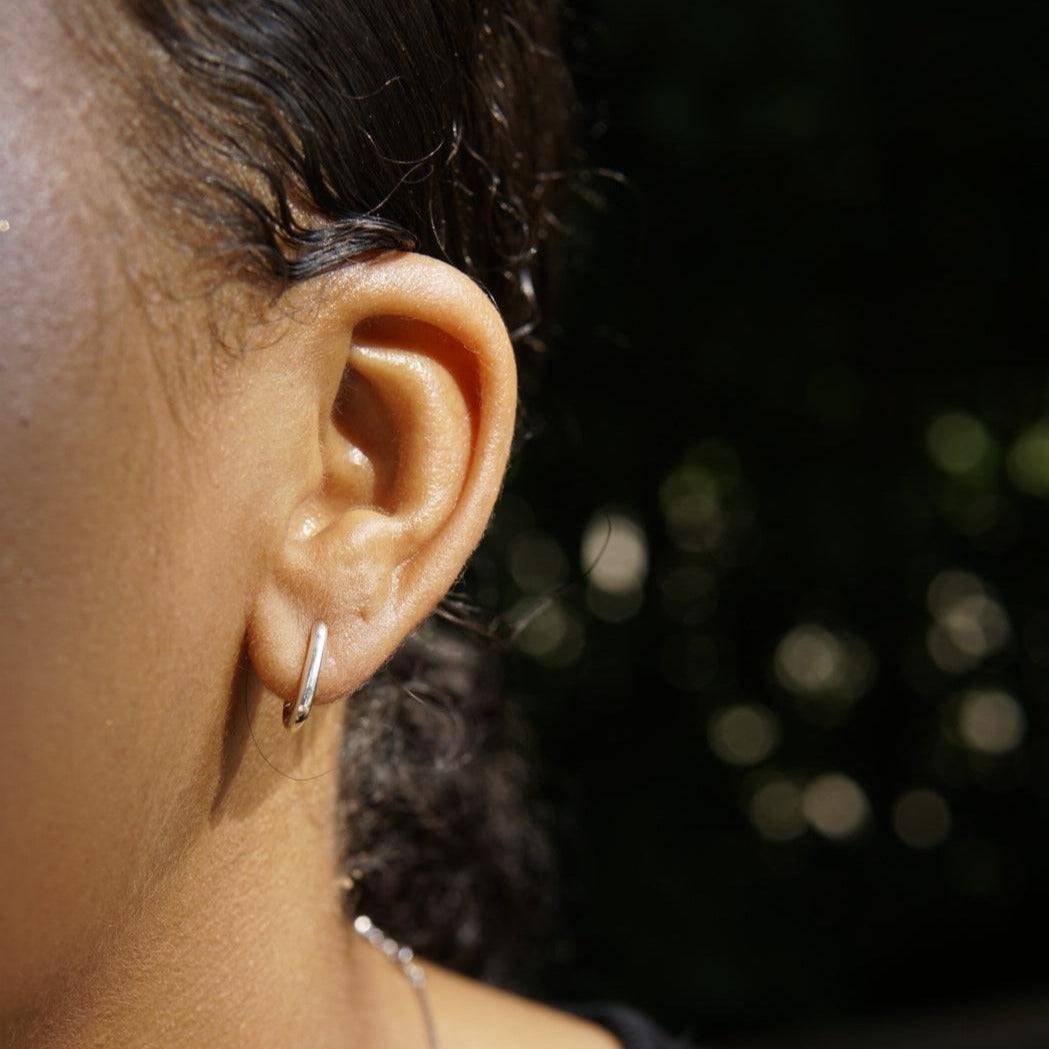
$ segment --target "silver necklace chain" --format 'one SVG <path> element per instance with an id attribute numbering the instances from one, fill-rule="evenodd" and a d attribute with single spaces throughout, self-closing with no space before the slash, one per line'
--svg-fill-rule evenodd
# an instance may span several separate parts
<path id="1" fill-rule="evenodd" d="M 363 939 L 382 952 L 391 963 L 399 968 L 414 991 L 418 1002 L 426 1033 L 428 1049 L 440 1049 L 435 1023 L 427 992 L 427 984 L 425 971 L 422 966 L 415 958 L 414 952 L 410 947 L 400 944 L 377 927 L 367 915 L 356 916 L 353 925 L 355 932 Z"/>

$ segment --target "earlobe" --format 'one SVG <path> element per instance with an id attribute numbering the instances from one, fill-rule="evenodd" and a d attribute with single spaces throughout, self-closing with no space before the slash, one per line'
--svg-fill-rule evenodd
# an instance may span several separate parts
<path id="1" fill-rule="evenodd" d="M 500 485 L 513 431 L 516 393 L 514 360 L 506 330 L 493 304 L 471 280 L 442 262 L 416 255 L 391 255 L 304 286 L 299 294 L 314 297 L 306 326 L 288 346 L 310 345 L 312 353 L 295 355 L 305 389 L 316 390 L 318 425 L 299 462 L 302 495 L 288 514 L 274 560 L 261 583 L 248 628 L 248 647 L 254 667 L 264 686 L 285 700 L 294 696 L 311 625 L 325 621 L 329 635 L 315 695 L 318 703 L 333 701 L 360 686 L 434 607 L 453 583 L 482 534 Z"/>

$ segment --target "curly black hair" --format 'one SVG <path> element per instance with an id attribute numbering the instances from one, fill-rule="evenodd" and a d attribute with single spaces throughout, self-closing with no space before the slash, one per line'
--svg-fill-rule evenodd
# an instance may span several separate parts
<path id="1" fill-rule="evenodd" d="M 557 4 L 544 0 L 123 0 L 126 22 L 147 54 L 136 79 L 147 134 L 137 124 L 129 137 L 154 179 L 151 193 L 181 230 L 193 227 L 195 247 L 233 276 L 276 291 L 375 252 L 416 250 L 449 261 L 479 282 L 497 301 L 524 366 L 540 347 L 540 307 L 552 284 L 551 243 L 571 157 L 572 91 L 559 45 Z M 505 983 L 549 897 L 550 853 L 526 803 L 528 776 L 520 754 L 520 723 L 501 696 L 497 653 L 469 636 L 461 602 L 443 607 L 347 705 L 341 783 L 349 914 L 364 909 L 389 931 L 441 963 Z"/>

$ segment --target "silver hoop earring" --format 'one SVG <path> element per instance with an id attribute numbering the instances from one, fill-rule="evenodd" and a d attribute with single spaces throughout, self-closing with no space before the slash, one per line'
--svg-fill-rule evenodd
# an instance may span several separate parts
<path id="1" fill-rule="evenodd" d="M 324 622 L 318 621 L 312 628 L 305 660 L 299 680 L 297 695 L 295 702 L 285 702 L 283 709 L 283 724 L 289 731 L 294 732 L 304 723 L 309 716 L 312 708 L 328 633 L 328 628 Z"/>

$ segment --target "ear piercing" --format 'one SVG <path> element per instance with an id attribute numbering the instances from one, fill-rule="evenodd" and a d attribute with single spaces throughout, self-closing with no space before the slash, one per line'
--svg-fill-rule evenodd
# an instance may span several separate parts
<path id="1" fill-rule="evenodd" d="M 295 702 L 285 702 L 283 709 L 283 724 L 289 731 L 294 732 L 306 721 L 311 711 L 318 681 L 328 633 L 327 625 L 319 620 L 312 628 L 305 660 L 300 677 Z"/>

